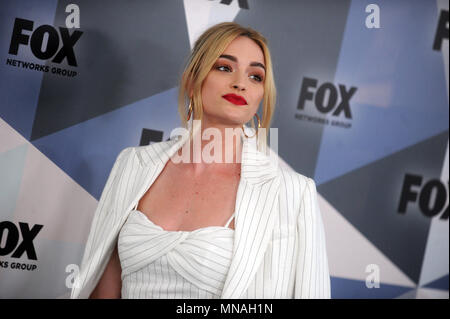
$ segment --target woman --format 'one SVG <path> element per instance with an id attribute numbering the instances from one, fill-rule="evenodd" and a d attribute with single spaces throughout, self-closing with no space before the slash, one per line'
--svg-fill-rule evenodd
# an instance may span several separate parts
<path id="1" fill-rule="evenodd" d="M 72 291 L 73 298 L 330 298 L 330 282 L 322 221 L 318 207 L 314 181 L 293 171 L 280 168 L 273 159 L 261 151 L 261 141 L 268 135 L 263 130 L 269 128 L 275 102 L 275 89 L 270 55 L 265 38 L 254 30 L 229 22 L 210 27 L 196 42 L 180 84 L 179 109 L 183 123 L 189 128 L 189 134 L 182 134 L 180 138 L 141 147 L 126 148 L 119 154 L 104 189 L 95 213 L 79 273 Z M 205 159 L 209 153 L 203 134 L 212 131 L 218 133 L 214 137 L 220 148 L 214 148 L 214 162 Z M 229 129 L 240 132 L 239 138 L 231 139 L 225 137 Z M 245 126 L 255 116 L 259 125 L 252 128 Z M 256 114 L 263 100 L 262 122 Z M 187 111 L 185 99 L 190 100 Z"/>

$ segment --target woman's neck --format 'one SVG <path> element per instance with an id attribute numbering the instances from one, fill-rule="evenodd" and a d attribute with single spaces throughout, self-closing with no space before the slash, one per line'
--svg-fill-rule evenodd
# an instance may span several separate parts
<path id="1" fill-rule="evenodd" d="M 242 131 L 241 126 L 229 127 L 222 125 L 208 125 L 196 119 L 190 131 L 190 137 L 182 147 L 178 150 L 178 154 L 182 159 L 183 164 L 195 174 L 200 174 L 206 172 L 211 172 L 227 174 L 230 173 L 234 175 L 236 172 L 240 172 L 242 153 Z"/>

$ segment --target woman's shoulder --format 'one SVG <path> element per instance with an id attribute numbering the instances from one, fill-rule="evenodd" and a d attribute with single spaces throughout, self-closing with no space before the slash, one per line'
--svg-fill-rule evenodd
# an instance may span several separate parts
<path id="1" fill-rule="evenodd" d="M 296 171 L 288 166 L 281 166 L 280 164 L 279 171 L 280 182 L 279 187 L 279 202 L 284 204 L 281 206 L 287 208 L 279 212 L 282 214 L 289 214 L 292 218 L 288 218 L 285 220 L 291 220 L 294 218 L 298 218 L 302 205 L 304 205 L 304 199 L 310 196 L 316 197 L 317 193 L 315 183 L 313 179 Z"/>
<path id="2" fill-rule="evenodd" d="M 118 155 L 116 160 L 117 162 L 126 161 L 139 161 L 142 165 L 159 164 L 167 154 L 170 148 L 177 139 L 171 139 L 169 140 L 163 141 L 141 146 L 133 146 L 127 147 L 121 150 Z"/>
<path id="3" fill-rule="evenodd" d="M 300 188 L 301 191 L 307 187 L 311 187 L 316 188 L 315 181 L 311 178 L 296 171 L 284 162 L 281 162 L 279 166 L 279 174 L 281 183 L 290 184 L 294 187 Z"/>

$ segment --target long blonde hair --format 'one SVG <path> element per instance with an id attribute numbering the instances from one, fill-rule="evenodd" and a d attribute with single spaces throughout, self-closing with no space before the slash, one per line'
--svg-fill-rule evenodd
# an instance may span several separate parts
<path id="1" fill-rule="evenodd" d="M 178 107 L 179 114 L 183 125 L 187 128 L 187 117 L 189 101 L 189 93 L 192 89 L 192 95 L 193 119 L 198 120 L 202 119 L 202 112 L 203 108 L 201 96 L 201 90 L 202 84 L 216 61 L 230 43 L 238 36 L 245 36 L 253 40 L 261 49 L 264 55 L 265 61 L 265 73 L 263 103 L 263 109 L 261 121 L 261 127 L 265 129 L 267 138 L 275 106 L 276 100 L 276 89 L 273 74 L 272 62 L 266 38 L 257 31 L 248 27 L 244 27 L 234 22 L 224 22 L 215 25 L 206 30 L 197 40 L 190 55 L 179 84 Z M 251 127 L 255 128 L 254 120 L 251 120 Z"/>

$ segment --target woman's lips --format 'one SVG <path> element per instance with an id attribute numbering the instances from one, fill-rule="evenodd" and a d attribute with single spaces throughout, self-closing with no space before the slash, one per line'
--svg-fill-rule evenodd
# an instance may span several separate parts
<path id="1" fill-rule="evenodd" d="M 245 105 L 247 104 L 245 100 L 241 98 L 231 95 L 224 95 L 223 98 L 236 105 Z"/>

